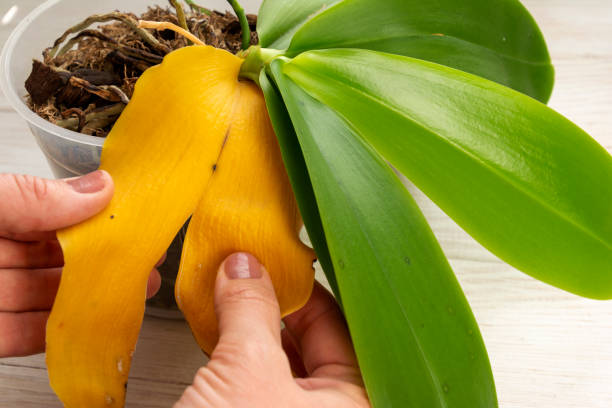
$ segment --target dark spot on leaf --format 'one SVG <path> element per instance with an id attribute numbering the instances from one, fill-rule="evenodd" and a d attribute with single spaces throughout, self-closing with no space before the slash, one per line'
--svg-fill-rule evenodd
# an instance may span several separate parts
<path id="1" fill-rule="evenodd" d="M 449 387 L 448 384 L 444 383 L 442 389 L 443 387 L 443 391 L 446 393 L 450 392 L 449 391 Z"/>
<path id="2" fill-rule="evenodd" d="M 421 329 L 425 328 L 425 324 L 423 323 L 421 323 L 420 326 L 420 328 L 423 328 Z"/>
<path id="3" fill-rule="evenodd" d="M 404 260 L 404 261 L 407 265 L 411 265 L 411 259 L 407 256 L 405 256 L 403 260 Z"/>
<path id="4" fill-rule="evenodd" d="M 214 164 L 212 167 L 212 171 L 215 172 L 217 168 L 217 164 Z"/>
<path id="5" fill-rule="evenodd" d="M 115 217 L 114 213 L 113 215 L 112 213 L 110 216 L 110 219 L 114 219 Z"/>
<path id="6" fill-rule="evenodd" d="M 344 269 L 345 265 L 343 260 L 339 259 L 341 260 L 338 260 L 338 265 L 340 269 Z"/>

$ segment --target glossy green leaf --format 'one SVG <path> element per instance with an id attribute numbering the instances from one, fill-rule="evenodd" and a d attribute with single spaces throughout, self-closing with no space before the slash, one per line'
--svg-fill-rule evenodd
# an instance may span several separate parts
<path id="1" fill-rule="evenodd" d="M 338 289 L 333 267 L 323 229 L 315 197 L 301 150 L 292 124 L 289 115 L 277 90 L 264 71 L 261 71 L 259 79 L 259 83 L 264 95 L 268 112 L 278 140 L 282 156 L 296 199 L 303 220 L 310 239 L 318 259 L 337 300 L 341 303 L 340 293 Z"/>
<path id="2" fill-rule="evenodd" d="M 340 0 L 264 0 L 259 10 L 258 16 L 257 29 L 261 46 L 266 48 L 285 49 L 288 47 L 292 36 L 296 30 L 300 28 L 309 18 Z"/>
<path id="3" fill-rule="evenodd" d="M 600 145 L 574 124 L 541 103 L 503 86 L 463 72 L 420 60 L 363 50 L 329 50 L 304 53 L 285 66 L 283 72 L 310 94 L 335 110 L 380 153 L 411 180 L 472 236 L 503 260 L 538 279 L 583 296 L 604 299 L 612 298 L 612 157 Z"/>
<path id="4" fill-rule="evenodd" d="M 494 384 L 486 351 L 476 323 L 459 285 L 433 234 L 415 203 L 386 162 L 356 134 L 330 109 L 310 97 L 281 73 L 283 61 L 275 60 L 272 64 L 272 71 L 295 128 L 316 197 L 348 323 L 368 393 L 374 407 L 452 407 L 489 408 L 497 405 Z"/>
<path id="5" fill-rule="evenodd" d="M 311 18 L 294 34 L 287 55 L 294 56 L 306 50 L 340 48 L 352 48 L 367 49 L 408 56 L 435 62 L 478 75 L 510 87 L 546 103 L 552 91 L 554 73 L 544 39 L 535 21 L 518 0 L 439 0 L 433 1 L 411 0 L 344 0 Z"/>

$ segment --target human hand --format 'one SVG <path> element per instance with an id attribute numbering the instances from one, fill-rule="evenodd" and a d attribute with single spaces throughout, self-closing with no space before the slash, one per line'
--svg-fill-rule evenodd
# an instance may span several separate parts
<path id="1" fill-rule="evenodd" d="M 319 408 L 370 407 L 347 328 L 339 308 L 329 293 L 319 284 L 315 285 L 311 298 L 303 308 L 284 319 L 285 329 L 281 333 L 279 308 L 269 276 L 253 255 L 237 253 L 228 257 L 220 266 L 215 287 L 215 308 L 219 324 L 220 339 L 207 366 L 201 368 L 174 408 L 237 408 L 314 407 Z"/>
<path id="2" fill-rule="evenodd" d="M 76 224 L 98 213 L 110 202 L 113 192 L 113 183 L 109 174 L 103 171 L 97 171 L 81 177 L 62 180 L 48 180 L 30 176 L 6 174 L 0 174 L 0 357 L 20 356 L 44 352 L 46 322 L 58 288 L 63 262 L 62 252 L 55 234 L 55 230 Z M 152 296 L 159 288 L 161 281 L 158 271 L 154 270 L 149 277 L 147 296 Z"/>

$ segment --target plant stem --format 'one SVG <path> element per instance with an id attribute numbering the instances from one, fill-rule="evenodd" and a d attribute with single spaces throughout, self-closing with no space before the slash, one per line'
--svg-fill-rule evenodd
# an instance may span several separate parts
<path id="1" fill-rule="evenodd" d="M 237 0 L 227 0 L 232 7 L 235 13 L 239 20 L 242 32 L 242 50 L 245 50 L 249 48 L 251 40 L 251 33 L 246 15 L 242 7 Z"/>
<path id="2" fill-rule="evenodd" d="M 259 77 L 261 70 L 275 58 L 282 56 L 284 51 L 274 49 L 264 48 L 253 44 L 248 50 L 239 52 L 237 56 L 244 59 L 240 70 L 239 77 L 243 78 L 247 78 L 253 81 L 259 85 Z"/>
<path id="3" fill-rule="evenodd" d="M 179 0 L 169 0 L 170 4 L 174 7 L 180 27 L 184 29 L 186 31 L 190 32 L 185 16 L 184 11 L 182 5 L 177 1 Z M 188 45 L 192 45 L 193 43 L 189 40 L 187 40 Z"/>
<path id="4" fill-rule="evenodd" d="M 169 1 L 174 8 L 176 12 L 177 17 L 180 27 L 181 27 L 187 31 L 190 31 L 188 26 L 182 5 L 176 0 L 169 0 Z"/>
<path id="5" fill-rule="evenodd" d="M 201 13 L 205 14 L 210 16 L 212 13 L 210 10 L 203 7 L 197 4 L 191 0 L 185 0 L 185 2 L 189 5 L 193 12 L 194 9 Z"/>

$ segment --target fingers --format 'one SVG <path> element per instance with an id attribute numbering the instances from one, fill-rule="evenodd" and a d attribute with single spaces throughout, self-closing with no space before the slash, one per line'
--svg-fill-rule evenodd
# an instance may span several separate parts
<path id="1" fill-rule="evenodd" d="M 39 311 L 35 312 L 13 313 L 6 313 L 0 312 L 0 358 L 7 357 L 11 357 L 24 356 L 43 352 L 45 347 L 45 329 L 47 320 L 49 315 L 49 311 Z"/>
<path id="2" fill-rule="evenodd" d="M 167 257 L 167 252 L 164 252 L 164 254 L 162 256 L 155 265 L 155 269 L 156 268 L 160 266 L 166 261 Z"/>
<path id="3" fill-rule="evenodd" d="M 316 283 L 309 301 L 302 309 L 284 318 L 286 329 L 293 337 L 300 349 L 305 369 L 311 377 L 318 377 L 338 379 L 356 384 L 361 384 L 361 377 L 348 330 L 340 309 L 331 295 L 320 284 Z"/>
<path id="4" fill-rule="evenodd" d="M 188 387 L 175 407 L 250 407 L 293 406 L 288 401 L 295 402 L 294 394 L 303 391 L 293 382 L 289 365 L 281 347 L 280 328 L 280 310 L 270 278 L 267 272 L 254 256 L 244 253 L 235 253 L 226 258 L 218 270 L 214 294 L 220 337 L 207 366 L 199 370 L 192 385 Z"/>
<path id="5" fill-rule="evenodd" d="M 231 256 L 223 263 L 217 277 L 215 292 L 215 308 L 218 317 L 220 334 L 220 345 L 224 343 L 243 344 L 246 350 L 249 343 L 267 342 L 280 345 L 279 309 L 269 277 L 253 256 L 240 252 Z M 309 375 L 316 377 L 333 378 L 361 384 L 361 378 L 347 327 L 339 308 L 331 295 L 318 283 L 314 288 L 311 298 L 304 308 L 284 319 L 287 333 L 283 342 L 287 347 L 295 345 L 294 350 L 290 350 L 294 360 L 301 354 L 304 366 Z M 240 347 L 235 348 L 239 353 Z"/>
<path id="6" fill-rule="evenodd" d="M 167 253 L 165 252 L 160 259 L 155 265 L 149 276 L 147 285 L 146 298 L 149 299 L 156 295 L 160 288 L 162 283 L 162 279 L 160 274 L 157 268 L 162 265 L 165 261 L 167 257 Z"/>
<path id="7" fill-rule="evenodd" d="M 250 343 L 273 343 L 280 347 L 280 310 L 271 281 L 268 274 L 253 255 L 245 253 L 237 253 L 229 256 L 222 264 L 218 273 L 215 288 L 215 309 L 218 320 L 220 336 L 219 344 L 230 343 L 234 345 Z"/>
<path id="8" fill-rule="evenodd" d="M 161 284 L 161 276 L 158 270 L 154 268 L 149 276 L 148 280 L 146 296 L 147 298 L 148 299 L 152 297 L 159 291 Z"/>
<path id="9" fill-rule="evenodd" d="M 0 358 L 24 356 L 43 352 L 45 347 L 45 335 L 46 323 L 59 286 L 61 275 L 61 268 L 50 268 L 46 269 L 8 269 L 0 270 Z M 147 290 L 147 297 L 153 296 L 159 288 L 161 279 L 158 271 L 154 269 L 150 274 Z"/>
<path id="10" fill-rule="evenodd" d="M 0 312 L 15 312 L 38 311 L 50 310 L 52 306 L 60 283 L 61 273 L 61 268 L 49 268 L 45 269 L 0 269 Z M 161 278 L 159 272 L 153 268 L 149 277 L 147 289 L 147 298 L 154 296 L 160 288 L 161 282 Z"/>
<path id="11" fill-rule="evenodd" d="M 61 273 L 61 268 L 50 268 L 48 269 L 34 269 L 30 270 L 18 269 L 10 269 L 0 270 L 0 312 L 20 312 L 49 310 L 53 303 L 59 285 Z"/>
<path id="12" fill-rule="evenodd" d="M 0 238 L 0 268 L 45 268 L 63 266 L 63 257 L 61 248 L 58 241 L 24 242 L 12 241 L 8 239 Z"/>
<path id="13" fill-rule="evenodd" d="M 109 174 L 104 171 L 99 170 L 77 178 L 62 180 L 50 180 L 24 175 L 0 174 L 0 235 L 30 233 L 34 231 L 51 231 L 78 223 L 94 215 L 103 209 L 110 201 L 113 191 L 113 183 Z"/>
<path id="14" fill-rule="evenodd" d="M 32 231 L 34 232 L 18 233 L 6 232 L 2 234 L 3 237 L 10 240 L 22 242 L 27 242 L 46 241 L 57 240 L 56 231 Z"/>
<path id="15" fill-rule="evenodd" d="M 286 355 L 288 360 L 294 377 L 300 378 L 307 377 L 308 373 L 305 368 L 303 363 L 301 354 L 298 346 L 294 336 L 289 333 L 285 328 L 281 332 L 282 347 Z"/>

